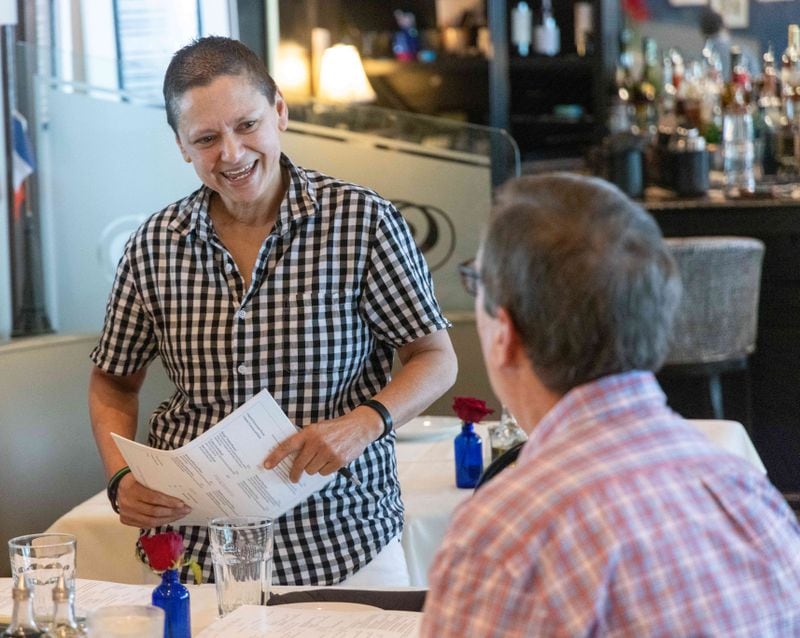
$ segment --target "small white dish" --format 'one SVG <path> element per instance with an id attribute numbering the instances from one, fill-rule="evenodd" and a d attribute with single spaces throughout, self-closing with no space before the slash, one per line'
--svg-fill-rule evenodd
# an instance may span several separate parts
<path id="1" fill-rule="evenodd" d="M 399 441 L 426 440 L 434 440 L 456 435 L 461 428 L 461 422 L 457 417 L 435 416 L 421 416 L 413 419 L 396 430 L 396 436 Z"/>
<path id="2" fill-rule="evenodd" d="M 380 608 L 370 605 L 358 603 L 327 601 L 309 601 L 305 602 L 289 603 L 280 605 L 279 607 L 327 611 L 353 612 L 364 611 L 373 611 L 380 610 Z"/>

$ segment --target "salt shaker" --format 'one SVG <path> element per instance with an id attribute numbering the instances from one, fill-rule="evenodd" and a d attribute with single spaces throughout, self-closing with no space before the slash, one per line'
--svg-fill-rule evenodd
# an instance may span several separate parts
<path id="1" fill-rule="evenodd" d="M 67 585 L 65 577 L 61 573 L 52 592 L 52 596 L 54 605 L 53 624 L 51 628 L 46 635 L 52 638 L 74 638 L 86 635 L 84 631 L 80 628 L 75 618 L 74 605 L 74 591 Z"/>
<path id="2" fill-rule="evenodd" d="M 11 622 L 2 635 L 4 638 L 8 637 L 19 638 L 30 638 L 43 636 L 34 619 L 32 593 L 24 574 L 19 574 L 12 590 L 13 608 Z"/>

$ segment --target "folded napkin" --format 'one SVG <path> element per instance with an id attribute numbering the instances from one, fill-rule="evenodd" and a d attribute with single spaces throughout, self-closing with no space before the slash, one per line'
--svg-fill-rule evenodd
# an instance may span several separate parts
<path id="1" fill-rule="evenodd" d="M 277 605 L 304 602 L 340 602 L 357 603 L 374 606 L 386 610 L 411 611 L 422 612 L 427 590 L 400 591 L 382 590 L 366 590 L 331 588 L 298 591 L 281 594 L 271 593 L 267 605 Z"/>

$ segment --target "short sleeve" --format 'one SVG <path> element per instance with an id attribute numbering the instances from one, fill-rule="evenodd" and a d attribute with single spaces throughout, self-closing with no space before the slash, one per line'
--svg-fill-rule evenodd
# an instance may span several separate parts
<path id="1" fill-rule="evenodd" d="M 99 342 L 90 355 L 94 364 L 107 373 L 120 376 L 132 374 L 143 368 L 156 356 L 157 344 L 151 319 L 143 305 L 132 264 L 133 237 L 128 244 L 118 266 L 106 310 L 104 324 Z"/>
<path id="2" fill-rule="evenodd" d="M 373 333 L 381 340 L 395 347 L 399 347 L 450 325 L 443 315 L 434 294 L 432 279 L 424 258 L 415 244 L 407 224 L 395 207 L 388 202 L 384 202 L 370 249 L 369 262 L 362 301 L 362 309 Z"/>

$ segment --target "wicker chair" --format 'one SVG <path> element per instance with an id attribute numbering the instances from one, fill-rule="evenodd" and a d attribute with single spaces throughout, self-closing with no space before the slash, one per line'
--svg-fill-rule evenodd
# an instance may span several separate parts
<path id="1" fill-rule="evenodd" d="M 765 244 L 756 239 L 740 237 L 690 237 L 685 238 L 670 238 L 666 241 L 679 267 L 683 283 L 683 296 L 678 309 L 667 359 L 659 374 L 663 377 L 686 376 L 701 376 L 707 378 L 710 406 L 714 418 L 723 419 L 724 415 L 720 374 L 738 370 L 745 372 L 746 427 L 750 428 L 752 408 L 748 356 L 755 351 L 761 270 Z"/>

